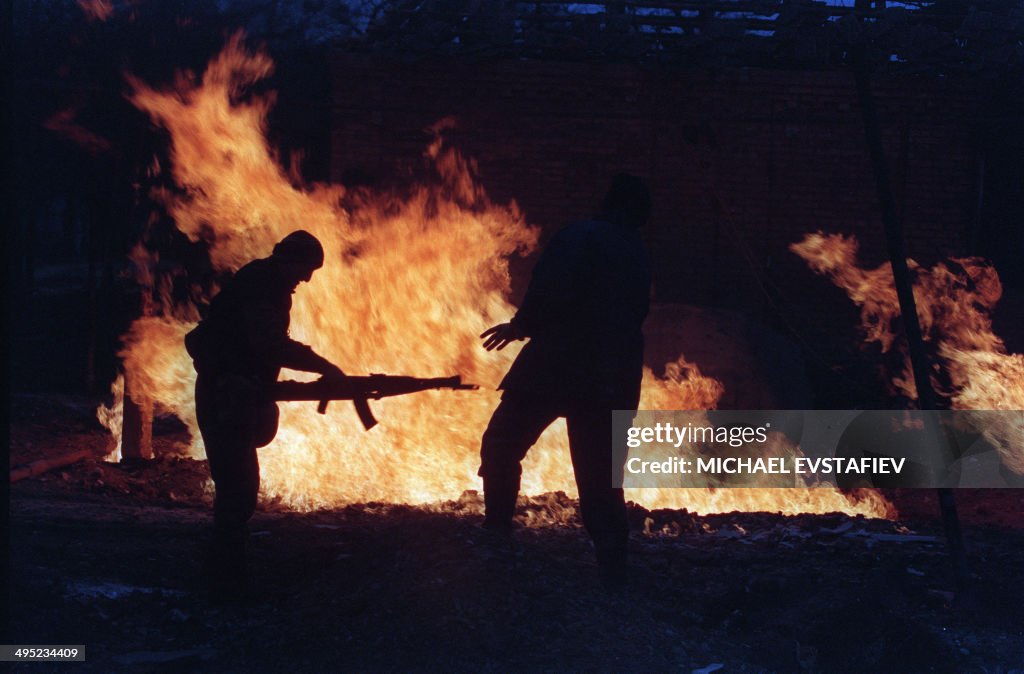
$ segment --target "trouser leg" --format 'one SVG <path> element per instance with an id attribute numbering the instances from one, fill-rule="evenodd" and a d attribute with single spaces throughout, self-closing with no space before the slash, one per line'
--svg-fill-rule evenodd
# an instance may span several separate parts
<path id="1" fill-rule="evenodd" d="M 259 468 L 255 448 L 233 443 L 207 445 L 207 452 L 215 487 L 214 516 L 214 559 L 216 575 L 230 578 L 235 575 L 242 576 L 246 569 L 246 547 L 248 539 L 247 524 L 256 509 L 259 486 Z"/>
<path id="2" fill-rule="evenodd" d="M 255 448 L 243 446 L 216 449 L 216 455 L 225 449 L 231 458 L 230 463 L 213 468 L 214 464 L 228 462 L 228 458 L 221 455 L 217 460 L 210 458 L 211 472 L 215 486 L 214 522 L 217 529 L 226 531 L 243 530 L 256 510 L 260 480 L 258 460 Z"/>
<path id="3" fill-rule="evenodd" d="M 519 395 L 506 394 L 493 414 L 481 441 L 481 466 L 478 473 L 484 480 L 485 528 L 510 530 L 520 484 L 522 460 L 543 431 L 559 415 L 552 405 L 538 399 Z"/>
<path id="4" fill-rule="evenodd" d="M 216 382 L 200 375 L 196 385 L 196 402 L 197 418 L 205 447 L 210 471 L 215 487 L 214 519 L 217 529 L 230 530 L 243 528 L 255 511 L 260 481 L 257 449 L 252 443 L 252 427 L 258 420 L 245 418 L 245 412 L 234 408 L 228 415 L 224 409 L 233 402 L 220 399 L 216 387 Z"/>
<path id="5" fill-rule="evenodd" d="M 226 448 L 216 447 L 211 455 L 219 458 L 210 460 L 215 487 L 214 518 L 214 528 L 209 555 L 207 582 L 214 597 L 230 600 L 245 597 L 248 585 L 248 557 L 247 550 L 249 535 L 247 524 L 255 509 L 259 485 L 258 464 L 255 458 L 255 449 L 249 448 L 243 452 L 236 447 L 238 461 L 225 466 L 220 463 L 226 457 L 219 451 Z"/>
<path id="6" fill-rule="evenodd" d="M 599 564 L 606 570 L 610 569 L 616 574 L 625 574 L 628 537 L 628 522 L 623 489 L 613 487 L 613 465 L 619 453 L 613 452 L 611 406 L 594 406 L 570 411 L 567 417 L 571 456 L 579 494 L 582 520 L 594 543 Z"/>
<path id="7" fill-rule="evenodd" d="M 224 416 L 219 413 L 215 384 L 200 377 L 197 381 L 196 393 L 197 415 L 211 474 L 215 487 L 213 539 L 210 552 L 210 581 L 215 590 L 230 593 L 232 588 L 240 588 L 244 583 L 246 568 L 247 523 L 256 509 L 260 480 L 257 452 L 244 425 L 224 423 Z"/>

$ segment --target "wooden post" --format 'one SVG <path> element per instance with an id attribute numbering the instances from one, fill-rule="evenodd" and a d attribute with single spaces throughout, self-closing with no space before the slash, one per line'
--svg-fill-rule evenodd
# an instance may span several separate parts
<path id="1" fill-rule="evenodd" d="M 152 446 L 152 430 L 154 410 L 152 401 L 147 399 L 140 393 L 133 392 L 130 384 L 132 377 L 126 372 L 123 402 L 122 437 L 121 442 L 121 459 L 150 459 L 154 458 Z"/>
<path id="2" fill-rule="evenodd" d="M 936 410 L 936 396 L 931 384 L 929 363 L 924 348 L 923 338 L 917 312 L 911 276 L 906 261 L 902 230 L 890 184 L 880 125 L 869 82 L 866 60 L 862 45 L 857 48 L 854 60 L 854 69 L 859 101 L 861 106 L 867 142 L 881 208 L 889 258 L 891 264 L 919 402 L 921 410 Z M 937 491 L 947 542 L 952 558 L 957 586 L 962 590 L 968 585 L 970 573 L 953 491 L 948 488 L 941 488 Z"/>

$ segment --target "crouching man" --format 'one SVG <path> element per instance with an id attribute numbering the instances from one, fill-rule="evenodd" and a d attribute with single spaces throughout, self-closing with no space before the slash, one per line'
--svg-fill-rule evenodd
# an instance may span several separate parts
<path id="1" fill-rule="evenodd" d="M 272 442 L 278 427 L 278 407 L 266 393 L 283 368 L 320 373 L 326 376 L 345 376 L 340 369 L 288 335 L 292 295 L 299 284 L 310 280 L 313 272 L 324 264 L 324 251 L 319 241 L 306 231 L 295 231 L 278 242 L 269 258 L 255 260 L 243 266 L 212 301 L 207 317 L 185 337 L 185 343 L 197 373 L 195 394 L 196 414 L 215 488 L 214 518 L 215 528 L 209 568 L 211 590 L 216 596 L 231 597 L 245 592 L 247 523 L 256 509 L 260 481 L 257 449 Z"/>

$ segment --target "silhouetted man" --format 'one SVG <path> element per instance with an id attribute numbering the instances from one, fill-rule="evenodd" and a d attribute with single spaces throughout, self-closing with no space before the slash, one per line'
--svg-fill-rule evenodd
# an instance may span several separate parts
<path id="1" fill-rule="evenodd" d="M 198 421 L 216 491 L 214 509 L 215 532 L 212 565 L 214 589 L 237 588 L 244 579 L 246 524 L 256 508 L 260 480 L 257 448 L 268 444 L 277 433 L 278 405 L 268 397 L 268 387 L 276 381 L 281 367 L 333 376 L 344 376 L 340 369 L 288 335 L 292 294 L 301 282 L 309 281 L 314 271 L 323 265 L 324 253 L 319 241 L 306 231 L 291 232 L 273 248 L 272 256 L 245 264 L 212 301 L 207 318 L 186 336 L 186 346 L 197 372 L 195 398 Z"/>
<path id="2" fill-rule="evenodd" d="M 484 527 L 501 532 L 510 532 L 520 481 L 522 460 L 545 428 L 558 417 L 566 417 L 573 466 L 579 493 L 582 519 L 594 543 L 603 580 L 612 586 L 625 583 L 628 533 L 627 515 L 622 489 L 612 488 L 613 463 L 618 459 L 613 459 L 612 410 L 636 410 L 639 401 L 644 345 L 641 327 L 649 309 L 650 271 L 639 229 L 650 216 L 650 195 L 643 180 L 622 173 L 613 179 L 598 217 L 567 226 L 555 235 L 537 262 L 522 306 L 509 323 L 493 326 L 482 334 L 485 349 L 503 349 L 511 340 L 529 339 L 499 387 L 505 392 L 482 438 L 480 475 L 483 479 L 486 513 Z"/>

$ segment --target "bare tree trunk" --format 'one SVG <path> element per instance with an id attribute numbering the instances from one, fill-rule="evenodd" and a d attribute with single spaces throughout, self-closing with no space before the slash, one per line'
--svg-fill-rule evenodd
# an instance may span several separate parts
<path id="1" fill-rule="evenodd" d="M 891 188 L 878 115 L 870 87 L 864 54 L 857 55 L 854 66 L 858 96 L 862 111 L 866 137 L 881 208 L 888 250 L 912 367 L 919 402 L 921 410 L 936 410 L 936 397 L 931 382 L 929 365 L 917 312 L 911 276 L 906 260 L 902 228 Z M 953 561 L 955 578 L 959 589 L 965 589 L 969 581 L 970 573 L 954 496 L 952 489 L 940 488 L 937 492 L 947 541 Z M 932 437 L 941 437 L 936 431 Z"/>

